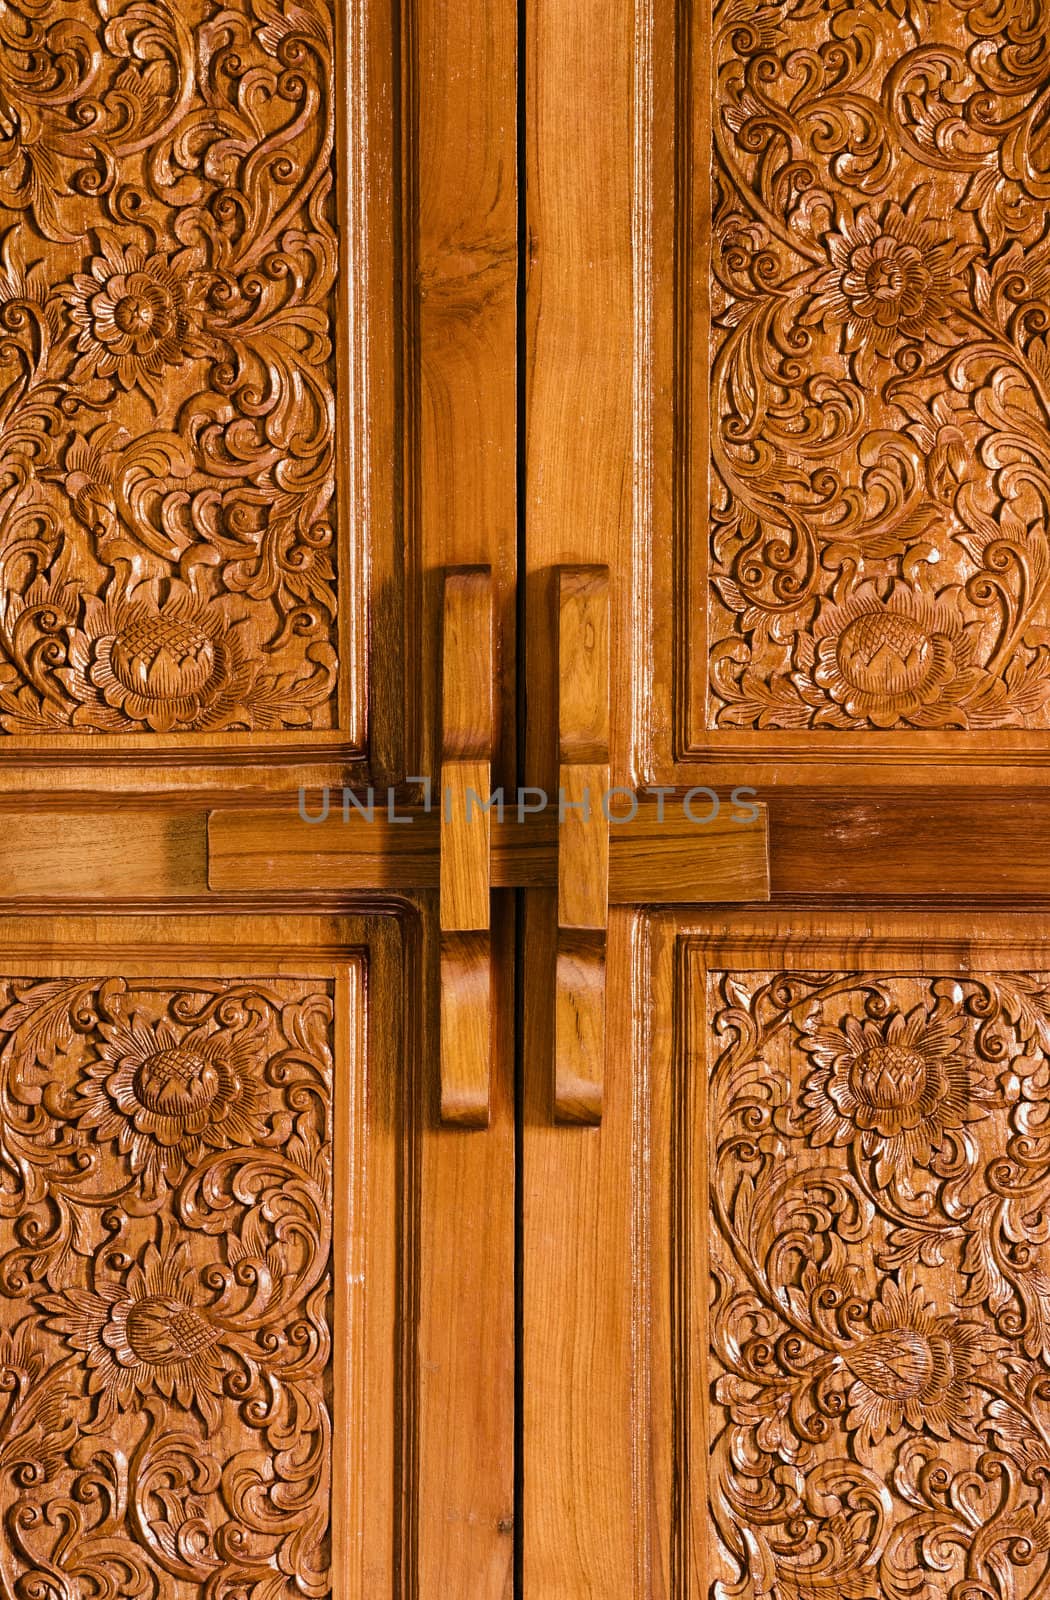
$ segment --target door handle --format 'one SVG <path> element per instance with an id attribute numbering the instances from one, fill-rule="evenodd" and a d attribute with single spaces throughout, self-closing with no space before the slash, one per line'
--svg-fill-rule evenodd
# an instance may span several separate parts
<path id="1" fill-rule="evenodd" d="M 604 811 L 610 776 L 609 753 L 610 698 L 609 683 L 609 577 L 605 566 L 561 567 L 557 573 L 555 635 L 557 647 L 559 796 L 557 926 L 554 1026 L 554 1115 L 559 1122 L 599 1123 L 602 1109 L 605 1050 L 605 960 L 609 894 L 609 825 Z"/>
<path id="2" fill-rule="evenodd" d="M 493 741 L 493 606 L 490 568 L 447 569 L 443 589 L 439 872 L 440 1004 L 439 1061 L 441 1119 L 448 1124 L 472 1127 L 488 1126 L 490 1111 L 491 1042 L 490 841 L 489 803 Z"/>

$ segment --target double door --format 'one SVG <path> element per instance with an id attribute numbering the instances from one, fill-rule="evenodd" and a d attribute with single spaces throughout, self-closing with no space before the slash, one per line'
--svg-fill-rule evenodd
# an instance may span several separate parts
<path id="1" fill-rule="evenodd" d="M 1037 6 L 527 0 L 235 0 L 229 7 L 69 0 L 0 17 L 0 1593 L 15 1600 L 699 1599 L 1032 1600 L 1050 1591 L 1048 1224 L 1050 545 L 1045 19 Z"/>

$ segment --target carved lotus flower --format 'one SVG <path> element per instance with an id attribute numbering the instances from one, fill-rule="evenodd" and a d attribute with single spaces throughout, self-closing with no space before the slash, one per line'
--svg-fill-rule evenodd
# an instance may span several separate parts
<path id="1" fill-rule="evenodd" d="M 819 710 L 819 722 L 841 727 L 869 725 L 883 729 L 903 724 L 919 727 L 966 726 L 966 716 L 960 705 L 976 679 L 971 643 L 955 610 L 898 585 L 888 600 L 881 599 L 871 584 L 863 584 L 841 604 L 825 604 L 813 627 L 813 657 L 809 672 L 794 675 L 802 699 Z"/>
<path id="2" fill-rule="evenodd" d="M 255 1045 L 250 1041 L 223 1031 L 209 1033 L 201 1026 L 182 1035 L 164 1018 L 152 1027 L 137 1022 L 101 1025 L 104 1038 L 80 1088 L 81 1113 L 77 1124 L 102 1139 L 116 1139 L 119 1149 L 129 1155 L 131 1171 L 142 1174 L 146 1188 L 153 1193 L 164 1183 L 176 1184 L 205 1150 L 251 1145 L 263 1137 Z"/>
<path id="3" fill-rule="evenodd" d="M 40 1296 L 40 1308 L 50 1315 L 46 1326 L 63 1335 L 73 1350 L 84 1353 L 91 1373 L 88 1391 L 101 1397 L 101 1415 L 111 1416 L 115 1408 L 130 1409 L 140 1395 L 160 1394 L 186 1408 L 196 1407 L 212 1432 L 219 1424 L 223 1367 L 222 1332 L 196 1300 L 194 1277 L 183 1242 L 164 1244 L 160 1250 L 151 1243 L 123 1278 L 98 1283 L 93 1291 L 70 1286 L 63 1293 Z"/>
<path id="4" fill-rule="evenodd" d="M 71 634 L 67 666 L 58 673 L 73 698 L 80 703 L 74 722 L 103 729 L 127 730 L 130 722 L 155 732 L 207 729 L 229 724 L 249 694 L 256 673 L 235 629 L 229 629 L 221 608 L 199 601 L 186 587 L 174 583 L 163 606 L 137 592 L 132 597 L 103 600 L 90 596 L 85 600 L 83 625 Z"/>
<path id="5" fill-rule="evenodd" d="M 983 1116 L 992 1093 L 962 1034 L 966 1019 L 960 1015 L 936 1020 L 918 1006 L 906 1015 L 897 1012 L 883 1024 L 846 1015 L 841 1028 L 816 1028 L 800 1041 L 813 1066 L 804 1084 L 801 1128 L 815 1145 L 843 1145 L 859 1138 L 863 1155 L 876 1159 L 876 1179 L 885 1183 L 904 1163 L 925 1162 L 949 1132 Z"/>
<path id="6" fill-rule="evenodd" d="M 943 236 L 943 224 L 929 223 L 896 204 L 889 204 L 880 212 L 869 206 L 862 207 L 851 222 L 825 239 L 831 265 L 806 275 L 803 283 L 812 295 L 800 319 L 803 324 L 823 323 L 843 326 L 846 352 L 870 348 L 887 357 L 901 338 L 931 340 L 946 346 L 957 341 L 949 322 L 953 297 L 965 290 L 961 274 L 974 250 Z"/>
<path id="7" fill-rule="evenodd" d="M 209 347 L 201 339 L 194 281 L 187 267 L 188 251 L 170 258 L 131 247 L 123 248 L 104 237 L 99 241 L 102 254 L 91 259 L 89 273 L 76 273 L 66 294 L 72 320 L 79 331 L 76 348 L 80 355 L 70 381 L 75 383 L 90 377 L 115 377 L 126 390 L 137 385 L 150 395 L 165 369 L 178 365 L 191 356 L 206 354 Z"/>
<path id="8" fill-rule="evenodd" d="M 868 1330 L 859 1334 L 844 1352 L 842 1360 L 854 1380 L 849 1388 L 847 1427 L 857 1431 L 862 1442 L 876 1443 L 905 1426 L 946 1439 L 953 1433 L 972 1439 L 975 1408 L 971 1380 L 994 1343 L 994 1336 L 979 1324 L 960 1320 L 956 1314 L 937 1316 L 936 1308 L 925 1300 L 921 1291 L 886 1281 L 879 1299 L 871 1305 Z"/>

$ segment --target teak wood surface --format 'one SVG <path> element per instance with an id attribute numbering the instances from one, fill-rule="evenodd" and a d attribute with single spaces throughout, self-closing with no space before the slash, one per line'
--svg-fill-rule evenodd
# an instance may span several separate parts
<path id="1" fill-rule="evenodd" d="M 17 9 L 0 20 L 0 456 L 0 901 L 0 1272 L 0 1588 L 5 1593 L 177 1600 L 463 1595 L 502 1600 L 512 1587 L 514 1528 L 514 1273 L 513 906 L 492 905 L 487 1129 L 477 1138 L 442 1125 L 438 1057 L 440 917 L 435 891 L 209 889 L 208 811 L 294 801 L 298 786 L 401 783 L 440 762 L 442 575 L 450 567 L 490 568 L 499 665 L 488 672 L 494 778 L 510 783 L 516 739 L 515 625 L 516 17 L 504 0 L 263 4 L 68 4 Z"/>
<path id="2" fill-rule="evenodd" d="M 1045 132 L 1050 26 L 1043 3 L 686 4 L 671 0 L 233 0 L 230 6 L 14 0 L 0 17 L 0 1594 L 26 1600 L 1034 1600 L 1050 1594 L 1050 189 Z M 615 790 L 636 816 L 473 813 L 461 802 L 488 789 Z M 718 791 L 719 817 L 698 825 L 681 807 L 690 790 Z"/>
<path id="3" fill-rule="evenodd" d="M 558 754 L 547 620 L 553 569 L 569 563 L 608 567 L 612 618 L 612 781 L 754 788 L 769 817 L 769 906 L 610 911 L 606 939 L 606 1062 L 600 1127 L 555 1127 L 550 1080 L 551 897 L 526 896 L 522 1222 L 523 1594 L 547 1600 L 839 1596 L 1033 1600 L 1050 1584 L 1050 1509 L 1045 1494 L 1045 1147 L 1040 1074 L 1046 1071 L 1048 545 L 1047 218 L 1037 121 L 1047 82 L 1046 17 L 1029 22 L 960 5 L 753 8 L 527 0 L 524 57 L 527 227 L 525 482 L 527 782 L 551 782 Z"/>

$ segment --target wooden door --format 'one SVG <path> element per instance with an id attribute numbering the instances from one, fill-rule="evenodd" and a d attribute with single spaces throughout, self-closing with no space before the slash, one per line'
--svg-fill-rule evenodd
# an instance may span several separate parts
<path id="1" fill-rule="evenodd" d="M 605 935 L 605 1081 L 572 1123 L 552 1086 L 553 905 L 533 905 L 526 954 L 522 1197 L 523 1591 L 527 1597 L 1031 1600 L 1048 1592 L 1046 1241 L 1048 602 L 1047 214 L 1042 116 L 1047 87 L 1046 19 L 1040 9 L 938 5 L 529 3 L 524 70 L 529 254 L 525 449 L 528 727 L 526 781 L 556 784 L 560 738 L 549 636 L 554 568 L 607 569 L 611 605 L 609 779 L 627 789 L 749 786 L 769 812 L 769 902 L 610 909 Z M 639 902 L 674 899 L 655 875 Z"/>
<path id="2" fill-rule="evenodd" d="M 382 841 L 371 870 L 296 892 L 262 878 L 230 890 L 208 869 L 208 815 L 314 807 L 319 792 L 393 787 L 402 810 L 438 753 L 442 573 L 452 565 L 490 567 L 501 660 L 492 764 L 502 782 L 515 747 L 514 654 L 515 19 L 503 1 L 204 4 L 68 1 L 8 6 L 0 20 L 0 1252 L 0 1593 L 43 1600 L 276 1600 L 510 1592 L 513 1513 L 513 1128 L 510 916 L 496 908 L 488 1127 L 445 1128 L 437 1110 L 436 896 L 414 881 L 390 891 Z"/>

